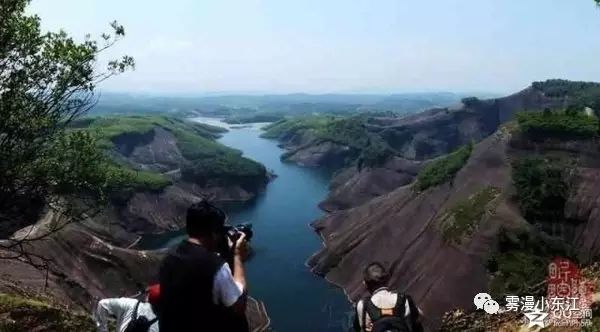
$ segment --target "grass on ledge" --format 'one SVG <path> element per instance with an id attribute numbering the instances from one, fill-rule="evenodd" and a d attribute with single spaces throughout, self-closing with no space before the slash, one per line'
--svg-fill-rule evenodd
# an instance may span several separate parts
<path id="1" fill-rule="evenodd" d="M 90 316 L 80 312 L 75 312 L 65 308 L 58 308 L 40 300 L 28 299 L 20 296 L 10 295 L 0 293 L 0 317 L 3 317 L 0 323 L 0 331 L 5 332 L 30 331 L 67 332 L 77 331 L 78 332 L 92 332 L 96 331 L 95 323 Z"/>
<path id="2" fill-rule="evenodd" d="M 479 223 L 488 209 L 489 203 L 499 195 L 500 191 L 494 187 L 486 187 L 467 199 L 457 203 L 449 209 L 449 210 L 444 216 L 441 224 L 441 228 L 444 241 L 448 243 L 454 243 L 459 244 L 464 240 L 473 234 Z"/>
<path id="3" fill-rule="evenodd" d="M 170 185 L 171 181 L 165 176 L 156 172 L 135 170 L 125 166 L 111 163 L 106 165 L 114 175 L 111 179 L 111 181 L 108 185 L 109 189 L 117 191 L 129 192 L 140 191 L 159 191 Z"/>
<path id="4" fill-rule="evenodd" d="M 453 179 L 456 173 L 465 165 L 471 154 L 473 147 L 472 143 L 462 147 L 455 151 L 445 156 L 433 161 L 426 166 L 419 172 L 415 185 L 415 189 L 420 192 L 432 187 L 442 184 Z"/>

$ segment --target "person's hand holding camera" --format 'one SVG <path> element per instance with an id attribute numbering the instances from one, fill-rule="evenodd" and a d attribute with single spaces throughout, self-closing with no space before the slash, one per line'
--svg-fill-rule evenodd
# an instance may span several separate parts
<path id="1" fill-rule="evenodd" d="M 233 255 L 238 257 L 244 260 L 247 258 L 249 249 L 248 246 L 248 242 L 246 239 L 246 234 L 242 232 L 238 233 L 240 234 L 239 238 L 233 244 L 231 240 L 229 240 L 230 245 L 231 249 L 232 247 Z"/>
<path id="2" fill-rule="evenodd" d="M 239 237 L 234 243 L 230 237 L 228 240 L 229 246 L 233 254 L 233 277 L 236 282 L 241 285 L 243 289 L 245 294 L 247 294 L 247 286 L 245 276 L 245 271 L 243 261 L 247 258 L 248 254 L 248 242 L 246 239 L 246 234 L 242 232 L 239 232 Z"/>

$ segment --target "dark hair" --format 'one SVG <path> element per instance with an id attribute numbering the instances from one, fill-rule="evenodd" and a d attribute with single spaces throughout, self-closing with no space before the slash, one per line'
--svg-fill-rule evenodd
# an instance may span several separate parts
<path id="1" fill-rule="evenodd" d="M 186 224 L 186 228 L 187 234 L 191 237 L 201 237 L 210 235 L 212 233 L 219 232 L 222 228 L 226 219 L 226 214 L 220 209 L 204 200 L 190 206 L 187 211 Z"/>
<path id="2" fill-rule="evenodd" d="M 366 267 L 364 271 L 364 281 L 369 291 L 373 291 L 379 288 L 387 286 L 387 282 L 389 281 L 390 275 L 382 264 L 378 262 L 373 262 Z"/>

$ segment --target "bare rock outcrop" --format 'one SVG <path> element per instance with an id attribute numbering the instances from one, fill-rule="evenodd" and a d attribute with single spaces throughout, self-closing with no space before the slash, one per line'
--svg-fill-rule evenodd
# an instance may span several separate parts
<path id="1" fill-rule="evenodd" d="M 355 166 L 350 167 L 338 173 L 332 180 L 330 186 L 330 191 L 327 197 L 319 206 L 324 210 L 328 212 L 345 209 L 363 204 L 373 198 L 387 193 L 397 188 L 413 182 L 419 170 L 422 166 L 423 162 L 415 161 L 397 157 L 393 157 L 380 167 L 359 169 Z"/>
<path id="2" fill-rule="evenodd" d="M 401 187 L 350 209 L 336 211 L 312 224 L 323 240 L 324 247 L 307 261 L 313 271 L 345 289 L 350 300 L 354 301 L 363 296 L 365 291 L 361 283 L 361 269 L 372 261 L 382 261 L 391 267 L 393 287 L 413 295 L 426 314 L 428 327 L 437 328 L 444 313 L 457 308 L 471 308 L 473 295 L 488 290 L 490 280 L 487 265 L 491 253 L 497 249 L 500 230 L 532 229 L 533 225 L 525 221 L 514 198 L 515 192 L 512 181 L 512 161 L 525 156 L 561 156 L 566 159 L 578 156 L 569 178 L 570 188 L 564 211 L 565 217 L 572 221 L 572 229 L 565 234 L 565 240 L 576 249 L 583 262 L 589 262 L 600 256 L 597 231 L 600 225 L 597 213 L 598 193 L 600 186 L 600 154 L 594 141 L 531 142 L 505 128 L 501 129 L 476 145 L 467 163 L 450 182 L 418 193 L 411 185 Z M 449 213 L 456 204 L 472 198 L 486 188 L 493 188 L 497 194 L 485 206 L 485 213 L 474 222 L 474 226 L 458 243 L 444 239 L 443 229 Z"/>
<path id="3" fill-rule="evenodd" d="M 360 270 L 371 261 L 383 261 L 392 267 L 392 286 L 412 294 L 430 319 L 430 326 L 436 326 L 444 313 L 457 306 L 470 306 L 473 295 L 488 287 L 485 264 L 490 248 L 494 246 L 500 225 L 520 224 L 524 223 L 513 204 L 505 198 L 510 188 L 510 173 L 508 165 L 507 146 L 508 134 L 497 133 L 476 146 L 469 161 L 456 176 L 455 181 L 417 194 L 410 186 L 404 186 L 352 209 L 335 212 L 312 224 L 324 240 L 324 248 L 310 259 L 308 263 L 316 273 L 323 275 L 330 281 L 343 287 L 352 301 L 364 295 Z M 470 240 L 462 245 L 449 244 L 444 241 L 440 229 L 441 215 L 454 204 L 469 197 L 487 187 L 499 188 L 500 193 L 497 206 L 482 219 Z"/>
<path id="4" fill-rule="evenodd" d="M 170 132 L 160 127 L 156 127 L 151 131 L 152 139 L 148 144 L 143 144 L 134 146 L 130 153 L 126 155 L 128 160 L 138 169 L 155 171 L 164 173 L 179 168 L 181 164 L 185 162 L 185 159 L 182 155 L 177 145 L 177 141 L 174 135 Z"/>
<path id="5" fill-rule="evenodd" d="M 350 147 L 333 142 L 320 140 L 317 141 L 306 144 L 288 151 L 283 157 L 285 160 L 294 162 L 300 166 L 311 167 L 316 167 L 323 166 L 333 168 L 343 166 L 346 159 L 356 154 L 356 152 Z"/>

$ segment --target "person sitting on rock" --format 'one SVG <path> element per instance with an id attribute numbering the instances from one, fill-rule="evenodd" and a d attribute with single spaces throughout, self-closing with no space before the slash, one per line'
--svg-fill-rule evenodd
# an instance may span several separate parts
<path id="1" fill-rule="evenodd" d="M 205 201 L 194 204 L 188 209 L 186 219 L 186 231 L 189 237 L 170 251 L 161 264 L 160 271 L 161 296 L 159 318 L 161 332 L 226 331 L 230 332 L 249 331 L 245 313 L 247 293 L 243 260 L 247 257 L 248 247 L 245 234 L 241 234 L 235 243 L 230 243 L 226 250 L 233 253 L 232 263 L 233 273 L 228 262 L 224 259 L 223 244 L 227 247 L 228 243 L 225 226 L 226 216 L 222 210 Z"/>
<path id="2" fill-rule="evenodd" d="M 370 294 L 369 296 L 359 301 L 356 306 L 356 313 L 354 321 L 354 330 L 359 331 L 378 332 L 382 331 L 409 332 L 422 332 L 423 328 L 420 321 L 420 311 L 414 303 L 410 296 L 397 292 L 389 290 L 387 286 L 390 278 L 389 274 L 382 264 L 375 262 L 368 265 L 364 271 L 364 280 L 363 282 Z"/>
<path id="3" fill-rule="evenodd" d="M 156 284 L 147 288 L 145 292 L 145 301 L 141 301 L 133 298 L 109 298 L 101 300 L 98 303 L 95 318 L 98 332 L 108 332 L 107 322 L 109 317 L 116 317 L 116 327 L 118 332 L 159 332 L 159 326 L 156 315 L 158 300 L 160 296 L 160 286 Z"/>

